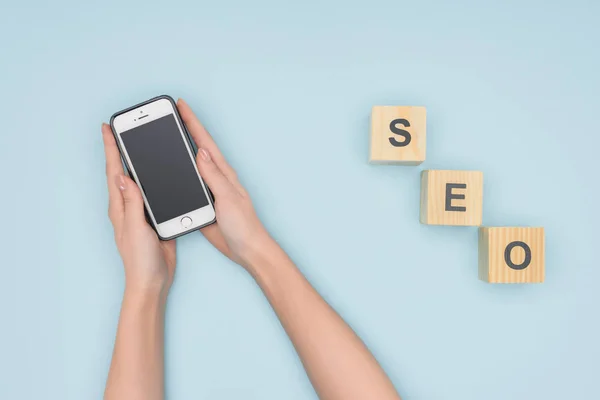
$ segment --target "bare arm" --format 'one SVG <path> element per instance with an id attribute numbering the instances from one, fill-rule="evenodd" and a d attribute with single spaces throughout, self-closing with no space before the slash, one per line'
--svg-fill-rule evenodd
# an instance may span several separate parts
<path id="1" fill-rule="evenodd" d="M 270 243 L 257 255 L 251 258 L 249 269 L 271 304 L 293 344 L 317 393 L 321 399 L 333 400 L 372 399 L 385 400 L 400 399 L 393 385 L 374 357 L 356 334 L 314 289 L 283 251 L 274 243 Z"/>
<path id="2" fill-rule="evenodd" d="M 178 106 L 181 116 L 199 148 L 197 163 L 200 172 L 215 195 L 215 205 L 218 223 L 202 231 L 212 244 L 229 257 L 247 269 L 257 282 L 268 299 L 295 347 L 311 381 L 320 398 L 327 400 L 346 400 L 359 399 L 396 400 L 400 398 L 389 379 L 370 352 L 354 332 L 314 289 L 279 246 L 269 236 L 257 217 L 247 193 L 239 182 L 235 173 L 225 160 L 211 137 L 202 126 L 186 103 L 180 100 Z"/>
<path id="3" fill-rule="evenodd" d="M 146 294 L 126 293 L 123 301 L 112 361 L 105 392 L 105 399 L 160 400 L 164 398 L 164 369 L 163 365 L 164 331 L 164 317 L 165 301 L 156 294 Z"/>
<path id="4" fill-rule="evenodd" d="M 126 285 L 118 326 L 113 355 L 104 396 L 106 400 L 162 400 L 164 396 L 164 318 L 167 295 L 172 281 L 176 263 L 175 242 L 160 242 L 155 233 L 146 222 L 142 196 L 136 184 L 124 174 L 120 156 L 113 136 L 108 126 L 103 123 L 102 129 L 106 158 L 106 169 L 109 197 L 109 215 L 114 228 L 115 240 L 124 265 Z"/>

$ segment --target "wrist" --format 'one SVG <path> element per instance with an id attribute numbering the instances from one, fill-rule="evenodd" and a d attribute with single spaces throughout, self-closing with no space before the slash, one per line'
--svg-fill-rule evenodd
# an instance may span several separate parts
<path id="1" fill-rule="evenodd" d="M 124 303 L 126 302 L 133 305 L 143 307 L 163 306 L 166 304 L 166 300 L 168 293 L 168 287 L 143 287 L 127 284 L 126 285 L 124 295 Z"/>
<path id="2" fill-rule="evenodd" d="M 275 240 L 268 236 L 265 240 L 255 242 L 255 246 L 253 246 L 247 251 L 242 259 L 242 264 L 251 275 L 256 279 L 268 272 L 273 266 L 279 263 L 277 260 L 281 260 L 288 257 Z"/>
<path id="3" fill-rule="evenodd" d="M 125 291 L 121 307 L 119 326 L 126 326 L 146 329 L 150 332 L 159 332 L 164 323 L 164 319 L 166 307 L 166 297 L 162 296 L 158 293 L 134 290 L 128 288 Z"/>

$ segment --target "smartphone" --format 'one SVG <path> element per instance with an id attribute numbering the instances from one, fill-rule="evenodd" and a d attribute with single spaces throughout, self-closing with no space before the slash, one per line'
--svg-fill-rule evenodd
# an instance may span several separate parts
<path id="1" fill-rule="evenodd" d="M 196 152 L 189 135 L 180 117 L 173 99 L 165 94 L 115 113 L 109 121 L 124 163 L 131 177 L 138 185 L 142 193 L 148 219 L 160 240 L 169 240 L 214 223 L 216 219 L 215 210 L 210 192 L 199 173 L 195 161 Z"/>

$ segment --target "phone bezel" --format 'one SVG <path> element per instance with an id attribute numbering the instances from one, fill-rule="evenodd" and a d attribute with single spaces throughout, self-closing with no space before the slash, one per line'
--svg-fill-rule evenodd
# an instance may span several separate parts
<path id="1" fill-rule="evenodd" d="M 170 96 L 162 95 L 116 113 L 111 119 L 110 124 L 123 160 L 132 178 L 141 190 L 149 221 L 152 225 L 161 240 L 169 240 L 182 235 L 201 228 L 215 222 L 215 211 L 210 193 L 199 173 L 195 161 L 195 152 L 184 124 L 179 116 L 174 100 Z M 139 182 L 136 171 L 130 159 L 121 137 L 124 132 L 170 114 L 173 114 L 183 140 L 205 195 L 209 201 L 208 205 L 178 216 L 162 223 L 157 224 L 145 194 Z M 193 221 L 192 225 L 186 228 L 180 222 L 185 217 L 190 217 Z M 139 116 L 146 116 L 139 120 Z"/>

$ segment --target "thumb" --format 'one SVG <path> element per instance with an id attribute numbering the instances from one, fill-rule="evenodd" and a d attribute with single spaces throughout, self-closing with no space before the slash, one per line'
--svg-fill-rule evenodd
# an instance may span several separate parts
<path id="1" fill-rule="evenodd" d="M 117 178 L 117 184 L 123 197 L 124 205 L 125 221 L 127 224 L 132 223 L 136 224 L 141 222 L 145 223 L 144 205 L 142 196 L 137 184 L 128 177 L 120 174 Z"/>
<path id="2" fill-rule="evenodd" d="M 198 149 L 197 164 L 200 174 L 208 186 L 215 196 L 216 200 L 232 191 L 233 187 L 229 181 L 213 161 L 210 155 L 205 148 Z"/>

